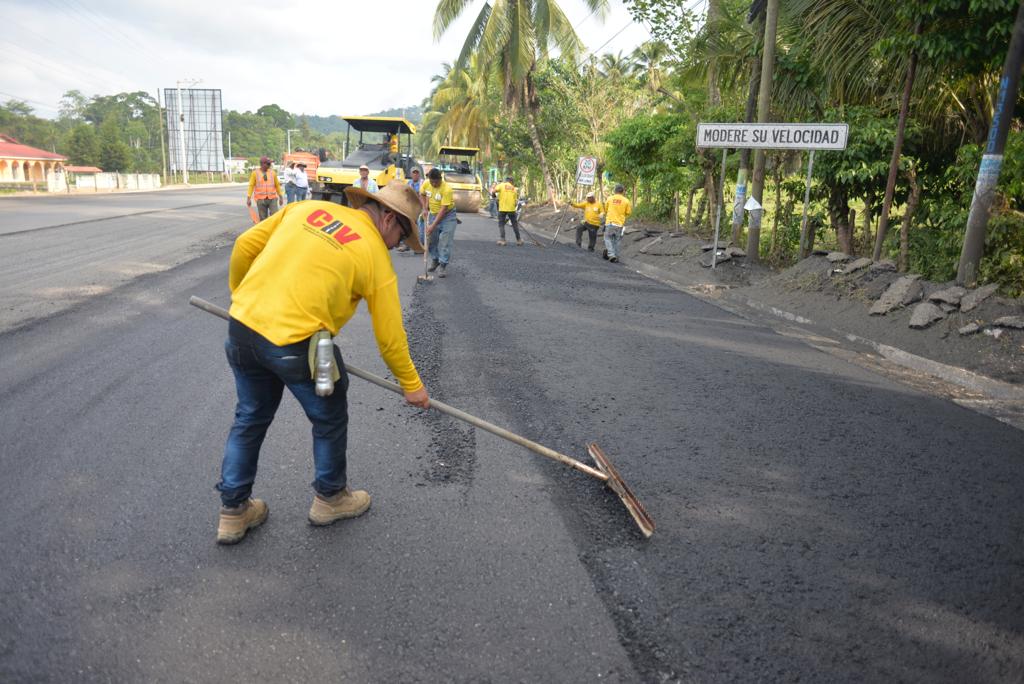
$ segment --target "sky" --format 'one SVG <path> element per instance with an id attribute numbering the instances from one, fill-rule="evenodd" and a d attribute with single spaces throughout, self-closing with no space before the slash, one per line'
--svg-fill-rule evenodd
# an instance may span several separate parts
<path id="1" fill-rule="evenodd" d="M 245 0 L 0 0 L 0 11 L 5 29 L 0 35 L 0 101 L 25 100 L 40 117 L 55 118 L 62 93 L 76 88 L 87 96 L 143 90 L 156 96 L 157 89 L 175 88 L 178 80 L 198 79 L 197 88 L 221 88 L 224 109 L 252 111 L 274 102 L 291 113 L 357 115 L 417 104 L 430 93 L 431 77 L 457 58 L 470 23 L 483 5 L 483 0 L 473 0 L 457 23 L 437 42 L 433 36 L 434 0 L 389 2 Z M 560 4 L 590 52 L 628 52 L 650 37 L 645 27 L 633 22 L 621 0 L 611 0 L 609 12 L 602 22 L 581 0 L 560 0 Z"/>

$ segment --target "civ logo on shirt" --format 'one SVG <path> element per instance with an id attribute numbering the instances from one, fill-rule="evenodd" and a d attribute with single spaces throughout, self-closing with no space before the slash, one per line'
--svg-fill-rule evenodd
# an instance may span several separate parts
<path id="1" fill-rule="evenodd" d="M 339 243 L 343 245 L 362 238 L 359 234 L 355 232 L 353 228 L 336 219 L 330 214 L 323 210 L 319 209 L 308 215 L 306 221 L 313 227 L 318 228 L 326 234 L 331 236 Z"/>

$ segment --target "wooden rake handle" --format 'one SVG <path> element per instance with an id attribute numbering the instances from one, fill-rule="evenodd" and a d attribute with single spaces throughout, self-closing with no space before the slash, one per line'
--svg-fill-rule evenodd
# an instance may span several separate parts
<path id="1" fill-rule="evenodd" d="M 430 398 L 430 407 L 459 420 L 468 423 L 504 439 L 524 447 L 538 454 L 559 462 L 603 482 L 608 482 L 609 475 L 568 456 L 507 430 L 436 399 Z M 344 365 L 348 373 L 404 397 L 404 392 L 400 386 L 374 374 L 353 366 L 346 361 Z M 199 297 L 191 296 L 189 304 L 226 320 L 230 320 L 228 311 Z"/>

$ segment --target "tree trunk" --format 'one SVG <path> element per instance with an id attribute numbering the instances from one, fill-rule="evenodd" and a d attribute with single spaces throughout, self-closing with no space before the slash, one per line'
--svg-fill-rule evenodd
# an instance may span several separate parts
<path id="1" fill-rule="evenodd" d="M 833 188 L 830 193 L 828 201 L 828 206 L 831 224 L 836 232 L 837 240 L 840 250 L 847 254 L 852 254 L 852 224 L 849 219 L 850 211 L 848 205 L 848 197 L 844 188 Z"/>
<path id="2" fill-rule="evenodd" d="M 917 181 L 916 172 L 915 167 L 911 164 L 906 171 L 908 182 L 911 189 L 901 227 L 900 234 L 900 244 L 898 266 L 900 272 L 907 272 L 908 268 L 909 244 L 909 230 L 912 219 L 920 200 L 920 186 Z"/>
<path id="3" fill-rule="evenodd" d="M 739 245 L 743 223 L 744 213 L 743 207 L 746 200 L 750 161 L 750 148 L 741 148 L 732 220 L 732 241 L 733 245 Z M 756 106 L 761 70 L 761 56 L 759 50 L 764 39 L 765 23 L 763 13 L 757 23 L 756 42 L 754 55 L 751 60 L 751 75 L 749 83 L 744 122 L 753 124 L 756 113 Z"/>
<path id="4" fill-rule="evenodd" d="M 708 64 L 707 80 L 708 92 L 708 106 L 713 108 L 721 105 L 721 96 L 718 84 L 718 59 L 713 57 Z M 708 0 L 705 27 L 709 33 L 718 28 L 717 23 L 721 16 L 721 10 L 720 5 L 722 0 Z"/>
<path id="5" fill-rule="evenodd" d="M 891 159 L 879 224 L 873 252 L 873 260 L 878 261 L 881 257 L 881 252 L 888 228 L 889 220 L 889 214 L 893 200 L 895 186 L 905 131 L 910 98 L 915 78 L 918 55 L 916 50 L 911 52 L 905 86 L 900 105 L 895 142 Z M 920 37 L 923 27 L 923 21 L 919 19 L 915 28 L 915 37 Z"/>
<path id="6" fill-rule="evenodd" d="M 778 231 L 780 216 L 782 209 L 782 177 L 783 167 L 782 160 L 778 158 L 774 174 L 775 188 L 775 205 L 770 243 L 769 253 L 772 257 L 776 254 L 778 246 L 777 242 L 778 238 Z"/>
<path id="7" fill-rule="evenodd" d="M 686 216 L 684 224 L 684 229 L 691 232 L 693 228 L 691 221 L 693 211 L 694 197 L 699 188 L 700 187 L 694 187 L 689 192 Z"/>
<path id="8" fill-rule="evenodd" d="M 874 199 L 873 195 L 868 195 L 865 199 L 865 204 L 862 241 L 864 253 L 870 253 L 871 249 L 873 233 L 872 234 L 873 221 L 872 204 Z"/>
<path id="9" fill-rule="evenodd" d="M 769 121 L 779 8 L 779 0 L 767 0 L 765 18 L 765 33 L 761 77 L 758 96 L 758 123 L 765 123 Z M 759 209 L 751 212 L 747 244 L 747 259 L 754 262 L 759 261 L 760 231 L 763 209 Z M 765 155 L 764 150 L 756 150 L 754 162 L 752 197 L 762 204 L 764 181 L 764 169 Z"/>
<path id="10" fill-rule="evenodd" d="M 705 208 L 707 204 L 707 194 L 705 191 L 698 203 L 694 224 L 695 233 L 699 234 L 703 221 L 703 216 Z"/>
<path id="11" fill-rule="evenodd" d="M 554 184 L 552 178 L 549 167 L 544 154 L 536 122 L 534 107 L 533 103 L 527 102 L 524 108 L 526 115 L 528 126 L 528 130 L 534 152 L 537 156 L 537 160 L 542 172 L 546 189 L 553 209 L 558 209 L 557 201 Z"/>

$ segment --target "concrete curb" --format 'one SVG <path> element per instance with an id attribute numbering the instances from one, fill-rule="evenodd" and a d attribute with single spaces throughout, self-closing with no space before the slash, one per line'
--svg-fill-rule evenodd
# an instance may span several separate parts
<path id="1" fill-rule="evenodd" d="M 808 318 L 744 297 L 730 297 L 728 286 L 707 282 L 683 283 L 669 271 L 641 261 L 627 260 L 623 265 L 639 274 L 674 288 L 735 315 L 751 320 L 750 310 L 758 311 L 789 322 L 809 326 L 870 349 L 892 363 L 964 388 L 995 401 L 1024 402 L 1024 388 L 958 367 L 946 364 L 848 332 L 818 324 Z M 553 234 L 529 224 L 531 231 L 551 238 Z"/>

